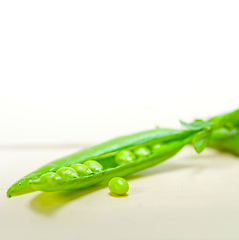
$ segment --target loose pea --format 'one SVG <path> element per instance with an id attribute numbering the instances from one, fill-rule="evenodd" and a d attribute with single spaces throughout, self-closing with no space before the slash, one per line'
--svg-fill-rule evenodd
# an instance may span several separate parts
<path id="1" fill-rule="evenodd" d="M 84 165 L 85 165 L 91 169 L 89 170 L 92 170 L 94 172 L 101 172 L 103 170 L 103 166 L 98 162 L 93 160 L 89 160 L 85 162 L 84 161 Z"/>
<path id="2" fill-rule="evenodd" d="M 55 183 L 56 183 L 61 180 L 61 177 L 57 174 L 53 172 L 49 172 L 44 174 L 40 177 L 40 182 L 45 183 L 51 184 L 51 185 Z"/>
<path id="3" fill-rule="evenodd" d="M 63 180 L 67 180 L 78 177 L 77 173 L 73 168 L 69 167 L 63 167 L 59 169 L 56 171 L 56 175 L 57 173 Z"/>
<path id="4" fill-rule="evenodd" d="M 91 169 L 87 166 L 83 164 L 75 164 L 70 167 L 73 168 L 78 174 L 78 176 L 83 176 L 88 175 L 92 173 Z"/>
<path id="5" fill-rule="evenodd" d="M 143 157 L 147 156 L 151 154 L 151 150 L 147 147 L 143 146 L 144 147 L 139 147 L 134 150 L 134 153 L 136 156 Z"/>
<path id="6" fill-rule="evenodd" d="M 129 150 L 122 150 L 118 152 L 115 157 L 115 160 L 118 165 L 124 164 L 130 162 L 131 162 L 136 159 L 136 158 L 133 152 Z"/>
<path id="7" fill-rule="evenodd" d="M 115 177 L 111 179 L 108 184 L 109 189 L 111 193 L 118 195 L 125 195 L 129 190 L 129 185 L 127 181 L 123 178 L 117 177 Z"/>

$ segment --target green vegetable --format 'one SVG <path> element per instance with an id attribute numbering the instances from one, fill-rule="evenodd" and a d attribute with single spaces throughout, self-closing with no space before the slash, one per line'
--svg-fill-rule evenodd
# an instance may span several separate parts
<path id="1" fill-rule="evenodd" d="M 107 181 L 116 176 L 123 177 L 153 166 L 173 156 L 184 146 L 191 141 L 192 137 L 191 135 L 187 139 L 171 141 L 167 143 L 167 148 L 164 149 L 164 151 L 160 152 L 160 156 L 156 153 L 152 153 L 152 154 L 143 158 L 139 158 L 129 162 L 121 164 L 113 168 L 104 169 L 104 170 L 96 172 L 93 174 L 71 179 L 59 181 L 56 188 L 55 183 L 54 185 L 42 183 L 39 178 L 29 181 L 30 184 L 34 189 L 44 191 L 54 191 L 76 189 L 90 186 L 99 183 L 103 181 Z M 114 157 L 108 159 L 108 161 L 114 161 Z"/>
<path id="2" fill-rule="evenodd" d="M 83 176 L 88 175 L 92 173 L 91 169 L 87 166 L 83 164 L 75 164 L 70 167 L 72 168 L 77 172 L 78 176 Z"/>
<path id="3" fill-rule="evenodd" d="M 191 137 L 195 131 L 189 130 L 183 130 L 161 129 L 156 129 L 142 132 L 134 134 L 113 139 L 107 142 L 84 149 L 74 154 L 62 158 L 49 163 L 20 179 L 9 188 L 7 192 L 8 197 L 11 197 L 12 193 L 16 192 L 28 184 L 36 189 L 44 191 L 55 191 L 56 188 L 41 182 L 40 177 L 44 174 L 50 172 L 55 172 L 60 168 L 65 167 L 69 167 L 75 164 L 82 164 L 89 160 L 97 161 L 103 166 L 104 171 L 88 175 L 78 177 L 71 180 L 61 181 L 58 185 L 58 190 L 71 189 L 75 189 L 90 186 L 99 182 L 108 180 L 115 176 L 124 176 L 144 169 L 157 164 L 173 156 L 186 144 L 191 141 Z M 117 165 L 115 161 L 115 156 L 118 151 L 133 148 L 144 145 L 150 146 L 156 142 L 165 142 L 163 141 L 174 142 L 174 140 L 176 145 L 173 149 L 170 143 L 168 150 L 158 156 L 158 154 L 152 154 L 145 158 L 122 165 Z"/>
<path id="4" fill-rule="evenodd" d="M 162 162 L 170 158 L 180 151 L 186 144 L 192 144 L 197 152 L 201 152 L 207 146 L 214 147 L 220 149 L 222 145 L 231 152 L 235 152 L 234 148 L 238 145 L 234 144 L 229 150 L 228 146 L 236 141 L 236 134 L 227 133 L 227 140 L 216 138 L 219 135 L 217 131 L 221 131 L 221 129 L 230 129 L 233 131 L 239 127 L 239 110 L 209 119 L 208 121 L 198 120 L 191 124 L 183 124 L 190 130 L 178 130 L 157 128 L 153 130 L 146 131 L 113 139 L 104 143 L 84 149 L 76 153 L 54 161 L 25 176 L 10 187 L 7 192 L 8 197 L 28 184 L 34 189 L 44 191 L 54 191 L 76 189 L 87 187 L 104 181 L 108 181 L 115 177 L 123 177 L 137 172 L 153 166 Z"/>
<path id="5" fill-rule="evenodd" d="M 129 185 L 127 181 L 123 178 L 119 177 L 115 177 L 111 179 L 108 184 L 109 188 L 110 192 L 116 195 L 125 195 L 129 190 Z"/>
<path id="6" fill-rule="evenodd" d="M 203 120 L 197 119 L 192 123 L 189 123 L 189 124 L 182 121 L 180 121 L 183 126 L 188 129 L 195 130 L 199 130 L 203 128 L 207 128 L 212 126 L 214 124 L 211 122 L 207 122 L 209 121 L 204 122 Z"/>
<path id="7" fill-rule="evenodd" d="M 103 168 L 101 164 L 97 162 L 92 160 L 89 160 L 85 162 L 84 165 L 88 167 L 89 167 L 89 169 L 96 173 L 99 172 L 100 172 L 104 169 Z"/>
<path id="8" fill-rule="evenodd" d="M 230 128 L 239 127 L 239 109 L 238 109 L 234 111 L 229 113 L 217 116 L 212 118 L 208 120 L 208 122 L 212 122 L 214 127 L 215 128 L 219 128 L 226 127 L 230 126 Z"/>
<path id="9" fill-rule="evenodd" d="M 64 167 L 59 169 L 56 171 L 56 175 L 57 173 L 61 178 L 63 180 L 67 180 L 69 179 L 78 177 L 77 172 L 72 168 L 68 167 Z"/>
<path id="10" fill-rule="evenodd" d="M 192 143 L 197 153 L 201 153 L 208 144 L 209 140 L 210 140 L 211 132 L 211 131 L 206 130 L 208 129 L 204 129 L 196 133 L 194 137 L 193 138 Z"/>
<path id="11" fill-rule="evenodd" d="M 128 150 L 122 150 L 118 152 L 115 157 L 115 162 L 120 165 L 123 164 L 131 162 L 135 160 L 136 158 L 136 157 L 132 151 Z"/>
<path id="12" fill-rule="evenodd" d="M 151 150 L 147 147 L 138 147 L 134 150 L 134 154 L 139 157 L 142 157 L 147 156 L 151 154 Z"/>
<path id="13" fill-rule="evenodd" d="M 53 172 L 49 172 L 44 174 L 40 177 L 40 180 L 41 184 L 46 186 L 50 185 L 52 190 L 55 191 L 58 189 L 58 182 L 62 181 L 61 180 L 61 177 L 57 174 Z"/>
<path id="14" fill-rule="evenodd" d="M 54 184 L 58 182 L 58 181 L 62 179 L 61 178 L 58 174 L 51 172 L 47 172 L 49 173 L 43 174 L 40 178 L 40 180 L 43 182 L 52 184 L 52 183 Z"/>
<path id="15" fill-rule="evenodd" d="M 228 152 L 237 156 L 239 156 L 239 134 L 238 129 L 228 130 L 224 128 L 214 132 L 212 135 L 210 140 L 208 144 L 208 147 L 216 149 L 222 151 Z"/>
<path id="16" fill-rule="evenodd" d="M 153 152 L 158 152 L 158 153 L 164 149 L 166 147 L 168 147 L 163 143 L 159 143 L 152 145 L 151 148 Z"/>

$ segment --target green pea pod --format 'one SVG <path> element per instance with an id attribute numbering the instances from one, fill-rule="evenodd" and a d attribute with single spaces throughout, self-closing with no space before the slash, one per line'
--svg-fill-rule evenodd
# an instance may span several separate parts
<path id="1" fill-rule="evenodd" d="M 47 192 L 66 190 L 78 189 L 88 187 L 101 182 L 108 181 L 112 178 L 117 176 L 118 177 L 123 177 L 143 170 L 147 168 L 152 167 L 170 158 L 180 151 L 182 148 L 192 140 L 192 135 L 182 140 L 177 140 L 171 141 L 167 143 L 167 147 L 160 151 L 160 155 L 157 153 L 153 153 L 149 156 L 143 157 L 137 160 L 128 162 L 129 163 L 124 164 L 95 173 L 91 175 L 83 176 L 85 177 L 74 178 L 64 181 L 57 181 L 52 184 L 46 183 L 47 182 L 42 182 L 39 178 L 34 180 L 30 180 L 30 184 L 34 189 Z"/>
<path id="2" fill-rule="evenodd" d="M 211 133 L 211 131 L 206 130 L 208 129 L 203 129 L 205 130 L 202 130 L 196 133 L 195 134 L 192 141 L 193 146 L 197 153 L 201 153 L 204 150 L 208 143 L 210 139 Z"/>
<path id="3" fill-rule="evenodd" d="M 229 130 L 225 128 L 220 128 L 222 129 L 214 130 L 212 133 L 211 137 L 210 142 L 213 141 L 223 141 L 229 138 L 234 137 L 237 135 L 239 135 L 239 130 L 236 128 L 235 128 L 231 130 Z"/>
<path id="4" fill-rule="evenodd" d="M 49 163 L 45 165 L 33 172 L 27 175 L 19 180 L 10 187 L 7 192 L 7 196 L 11 197 L 12 193 L 19 190 L 30 182 L 28 181 L 38 179 L 42 175 L 49 172 L 56 172 L 59 168 L 64 167 L 69 167 L 74 164 L 83 163 L 87 160 L 101 158 L 106 159 L 109 163 L 112 161 L 108 161 L 106 156 L 112 154 L 117 151 L 128 148 L 133 148 L 139 146 L 143 144 L 146 146 L 156 142 L 178 140 L 182 139 L 183 141 L 195 132 L 195 130 L 182 130 L 162 129 L 159 128 L 134 134 L 113 139 L 104 143 L 87 148 L 73 154 L 54 161 Z M 86 178 L 81 181 L 85 181 L 83 185 L 89 185 L 88 181 L 92 182 L 91 178 Z M 96 175 L 93 179 L 97 178 L 107 173 L 104 171 Z M 120 168 L 120 172 L 131 172 L 124 167 L 125 171 Z"/>
<path id="5" fill-rule="evenodd" d="M 212 133 L 211 139 L 210 140 L 208 144 L 208 147 L 216 149 L 222 151 L 228 152 L 233 154 L 237 156 L 239 156 L 239 134 L 237 129 L 232 130 L 230 131 L 226 129 L 221 129 Z"/>
<path id="6" fill-rule="evenodd" d="M 182 123 L 190 130 L 157 129 L 138 133 L 113 139 L 104 143 L 87 148 L 73 154 L 54 161 L 45 165 L 33 172 L 27 175 L 12 185 L 7 192 L 8 197 L 28 184 L 35 189 L 45 191 L 53 191 L 82 188 L 104 181 L 116 176 L 121 177 L 134 173 L 155 165 L 175 155 L 185 144 L 192 143 L 192 138 L 196 151 L 200 152 L 208 145 L 217 149 L 226 150 L 235 154 L 239 155 L 238 148 L 238 135 L 227 137 L 219 139 L 218 136 L 224 134 L 214 131 L 223 128 L 232 129 L 239 126 L 239 109 L 233 112 L 212 118 L 207 121 L 197 120 L 191 124 Z M 87 160 L 88 171 L 79 164 L 84 164 Z M 129 153 L 133 150 L 136 153 L 137 157 Z M 154 145 L 153 152 L 149 149 Z M 209 132 L 213 132 L 211 139 Z M 141 154 L 147 150 L 147 154 Z M 77 169 L 77 171 L 74 170 L 71 166 Z M 60 170 L 56 173 L 59 168 L 64 168 Z M 115 156 L 118 152 L 116 161 Z M 125 152 L 118 153 L 121 150 Z"/>
<path id="7" fill-rule="evenodd" d="M 209 119 L 208 121 L 213 123 L 213 124 L 215 127 L 216 128 L 224 127 L 226 124 L 226 126 L 230 125 L 236 127 L 238 127 L 239 125 L 239 109 L 236 110 L 229 113 L 217 116 Z"/>
<path id="8" fill-rule="evenodd" d="M 182 125 L 183 126 L 188 129 L 194 130 L 198 130 L 206 128 L 206 129 L 211 130 L 209 129 L 214 129 L 227 128 L 231 130 L 236 127 L 239 127 L 239 109 L 235 110 L 226 114 L 216 116 L 206 121 L 204 121 L 200 119 L 196 119 L 194 122 L 190 123 L 186 123 L 182 121 L 180 121 Z"/>

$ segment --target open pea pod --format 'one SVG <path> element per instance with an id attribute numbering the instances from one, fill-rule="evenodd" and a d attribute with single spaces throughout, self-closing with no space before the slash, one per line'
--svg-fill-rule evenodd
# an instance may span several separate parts
<path id="1" fill-rule="evenodd" d="M 44 191 L 54 191 L 76 189 L 90 186 L 109 179 L 116 176 L 121 177 L 140 171 L 153 166 L 175 155 L 184 146 L 189 143 L 193 143 L 195 150 L 199 153 L 207 146 L 222 150 L 225 150 L 238 155 L 239 135 L 228 131 L 236 131 L 239 126 L 239 108 L 238 110 L 212 118 L 207 121 L 197 120 L 189 124 L 182 122 L 183 125 L 190 130 L 156 129 L 138 133 L 113 139 L 104 143 L 87 148 L 73 154 L 54 161 L 45 165 L 33 172 L 27 175 L 12 185 L 7 192 L 7 196 L 11 197 L 13 193 L 21 189 L 28 184 L 34 189 Z"/>
<path id="2" fill-rule="evenodd" d="M 47 164 L 22 178 L 10 187 L 7 192 L 7 196 L 11 197 L 12 193 L 16 192 L 28 184 L 35 189 L 43 191 L 56 191 L 68 189 L 76 189 L 89 186 L 109 179 L 115 176 L 125 176 L 155 165 L 175 155 L 183 146 L 191 141 L 193 133 L 198 130 L 182 130 L 162 129 L 159 128 L 155 129 L 134 134 L 113 139 L 104 143 L 87 148 L 73 154 L 54 161 Z M 147 147 L 155 146 L 155 150 L 143 156 L 139 155 L 134 159 L 119 165 L 115 160 L 116 154 L 121 150 L 125 150 L 132 151 L 140 146 Z M 98 172 L 93 170 L 82 176 L 79 174 L 75 176 L 74 169 L 68 168 L 75 164 L 83 164 L 88 160 L 94 160 L 103 166 L 103 170 Z M 59 170 L 64 175 L 58 177 L 57 171 Z M 59 169 L 68 167 L 65 172 L 60 170 Z M 73 177 L 71 178 L 64 178 L 68 175 Z M 157 147 L 162 143 L 162 147 Z M 73 166 L 76 168 L 81 166 Z"/>

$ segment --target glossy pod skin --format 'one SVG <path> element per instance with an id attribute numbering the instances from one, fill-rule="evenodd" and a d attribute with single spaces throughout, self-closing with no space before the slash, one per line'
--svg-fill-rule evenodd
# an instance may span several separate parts
<path id="1" fill-rule="evenodd" d="M 143 144 L 152 144 L 155 142 L 164 141 L 168 141 L 184 139 L 193 134 L 196 130 L 182 130 L 164 129 L 160 129 L 159 128 L 155 129 L 134 134 L 113 139 L 104 143 L 87 148 L 73 154 L 54 161 L 47 164 L 38 169 L 22 178 L 10 187 L 7 192 L 7 196 L 11 197 L 12 193 L 19 190 L 29 183 L 30 180 L 38 179 L 42 175 L 49 172 L 56 172 L 59 168 L 64 167 L 69 167 L 75 164 L 83 163 L 88 160 L 93 159 L 104 157 L 105 155 L 113 153 L 120 150 L 142 145 Z M 87 183 L 83 185 L 88 185 Z"/>

